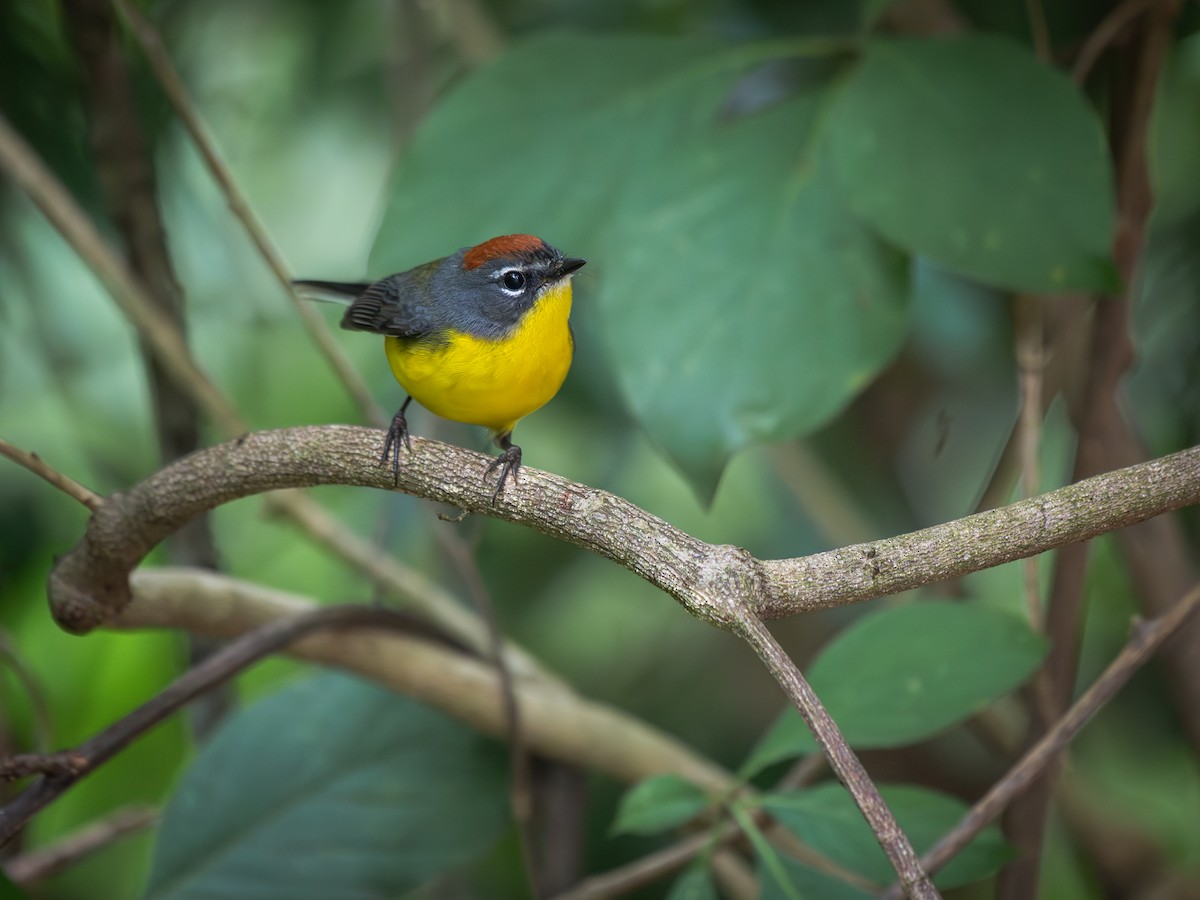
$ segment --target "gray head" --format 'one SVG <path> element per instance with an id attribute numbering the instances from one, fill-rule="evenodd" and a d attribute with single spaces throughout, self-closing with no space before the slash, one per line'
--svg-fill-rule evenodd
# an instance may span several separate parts
<path id="1" fill-rule="evenodd" d="M 464 248 L 446 259 L 434 276 L 431 291 L 433 303 L 443 319 L 451 318 L 452 327 L 481 337 L 498 338 L 507 334 L 545 291 L 560 283 L 585 264 L 584 260 L 565 256 L 558 250 L 533 235 L 518 234 L 496 237 L 470 248 Z"/>

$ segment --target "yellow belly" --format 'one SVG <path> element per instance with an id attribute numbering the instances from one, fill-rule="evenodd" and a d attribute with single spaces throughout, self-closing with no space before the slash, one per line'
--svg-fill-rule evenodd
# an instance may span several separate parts
<path id="1" fill-rule="evenodd" d="M 498 434 L 510 431 L 517 421 L 541 407 L 556 394 L 566 377 L 574 352 L 568 321 L 571 305 L 571 287 L 569 280 L 544 294 L 508 338 L 493 342 L 462 333 L 451 334 L 448 342 L 439 346 L 423 345 L 390 336 L 385 339 L 385 349 L 393 374 L 406 391 L 423 406 L 443 418 L 487 427 Z"/>

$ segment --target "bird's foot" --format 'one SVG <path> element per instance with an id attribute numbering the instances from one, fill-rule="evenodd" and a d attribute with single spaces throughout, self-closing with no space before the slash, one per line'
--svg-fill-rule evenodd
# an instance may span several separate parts
<path id="1" fill-rule="evenodd" d="M 520 447 L 514 444 L 509 444 L 501 455 L 494 459 L 487 468 L 483 477 L 485 481 L 496 469 L 500 471 L 499 478 L 493 496 L 493 507 L 497 503 L 499 496 L 503 490 L 507 481 L 511 478 L 514 483 L 518 480 L 518 472 L 520 468 L 522 459 L 522 452 Z"/>
<path id="2" fill-rule="evenodd" d="M 411 454 L 412 450 L 411 442 L 403 407 L 394 416 L 388 430 L 384 449 L 380 458 L 380 465 L 386 465 L 390 456 L 394 478 L 394 483 L 398 485 L 399 475 L 399 460 L 401 443 Z"/>

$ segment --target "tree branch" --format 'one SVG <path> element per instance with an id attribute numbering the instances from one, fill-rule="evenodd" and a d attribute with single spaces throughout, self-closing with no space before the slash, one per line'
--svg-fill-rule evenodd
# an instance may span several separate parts
<path id="1" fill-rule="evenodd" d="M 1049 731 L 966 813 L 958 825 L 920 859 L 927 871 L 936 872 L 1021 794 L 1073 739 L 1092 718 L 1200 607 L 1200 586 L 1179 600 L 1171 610 L 1156 619 L 1139 623 L 1131 639 L 1104 672 Z M 884 896 L 885 900 L 896 900 L 902 895 L 898 885 L 893 885 Z"/>
<path id="2" fill-rule="evenodd" d="M 38 454 L 22 450 L 0 438 L 0 454 L 20 465 L 94 512 L 102 502 L 102 498 L 88 488 L 46 463 Z"/>
<path id="3" fill-rule="evenodd" d="M 514 670 L 515 686 L 523 717 L 523 735 L 531 753 L 562 760 L 628 783 L 666 772 L 676 773 L 717 794 L 729 793 L 735 785 L 731 775 L 670 736 L 622 711 L 585 698 L 560 682 L 549 681 L 527 671 Z M 494 667 L 482 656 L 461 652 L 406 634 L 360 631 L 312 634 L 287 649 L 293 657 L 354 672 L 452 716 L 480 732 L 503 739 L 506 729 Z M 162 568 L 138 572 L 133 578 L 133 602 L 110 624 L 119 629 L 169 628 L 214 638 L 233 638 L 271 622 L 314 609 L 308 598 L 200 570 Z"/>
<path id="4" fill-rule="evenodd" d="M 619 497 L 527 466 L 497 505 L 482 477 L 488 456 L 429 440 L 415 439 L 396 480 L 378 462 L 380 431 L 348 426 L 311 426 L 255 433 L 196 453 L 162 470 L 127 491 L 110 496 L 91 519 L 84 540 L 55 564 L 48 584 L 52 613 L 63 628 L 81 634 L 108 620 L 129 602 L 128 573 L 163 539 L 195 515 L 240 497 L 282 488 L 334 484 L 393 489 L 521 524 L 580 546 L 619 563 L 674 597 L 696 617 L 730 630 L 736 622 L 727 599 L 712 587 L 727 581 L 744 586 L 746 600 L 760 617 L 773 618 L 861 601 L 960 576 L 1120 528 L 1173 509 L 1200 502 L 1200 447 L 1088 479 L 1031 499 L 897 537 L 793 559 L 758 561 L 742 548 L 705 543 Z"/>
<path id="5" fill-rule="evenodd" d="M 382 607 L 338 606 L 321 608 L 267 624 L 224 647 L 190 670 L 157 695 L 76 748 L 47 758 L 54 763 L 37 781 L 0 810 L 0 847 L 12 838 L 35 814 L 100 765 L 189 702 L 266 656 L 278 651 L 303 635 L 320 628 L 363 626 L 409 628 L 408 618 Z"/>

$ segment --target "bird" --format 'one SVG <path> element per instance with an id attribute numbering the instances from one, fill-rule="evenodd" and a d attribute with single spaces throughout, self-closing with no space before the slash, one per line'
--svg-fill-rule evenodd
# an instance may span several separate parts
<path id="1" fill-rule="evenodd" d="M 398 484 L 401 443 L 412 452 L 406 413 L 413 400 L 442 418 L 488 428 L 501 454 L 483 471 L 484 480 L 499 470 L 492 501 L 495 505 L 509 480 L 515 482 L 522 463 L 522 448 L 511 440 L 515 424 L 553 399 L 565 380 L 574 356 L 574 337 L 569 320 L 572 303 L 572 277 L 587 261 L 569 256 L 530 233 L 498 236 L 454 253 L 373 282 L 298 280 L 292 284 L 309 298 L 347 304 L 340 327 L 383 335 L 387 361 L 407 396 L 390 423 L 379 464 L 390 461 Z"/>

